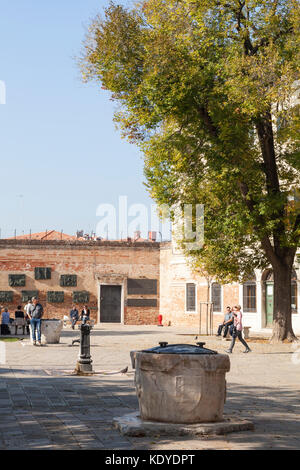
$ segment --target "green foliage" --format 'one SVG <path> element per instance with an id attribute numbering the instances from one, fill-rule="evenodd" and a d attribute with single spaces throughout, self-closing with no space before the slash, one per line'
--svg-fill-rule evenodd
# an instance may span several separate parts
<path id="1" fill-rule="evenodd" d="M 205 203 L 205 244 L 201 252 L 193 252 L 193 262 L 222 281 L 235 280 L 248 276 L 253 268 L 282 260 L 291 265 L 299 239 L 299 205 L 290 202 L 289 196 L 300 189 L 300 173 L 299 134 L 300 127 L 299 96 L 300 6 L 296 0 L 145 0 L 131 10 L 111 3 L 105 11 L 104 19 L 97 17 L 91 24 L 80 62 L 83 79 L 100 81 L 119 104 L 115 119 L 125 137 L 140 146 L 145 158 L 145 173 L 150 194 L 160 204 L 178 205 L 186 203 Z"/>

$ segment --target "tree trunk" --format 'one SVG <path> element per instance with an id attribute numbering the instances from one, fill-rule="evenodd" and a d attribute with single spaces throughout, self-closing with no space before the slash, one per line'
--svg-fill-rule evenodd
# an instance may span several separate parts
<path id="1" fill-rule="evenodd" d="M 273 267 L 274 277 L 274 309 L 273 332 L 271 340 L 273 342 L 278 342 L 286 340 L 290 342 L 298 340 L 293 332 L 292 323 L 291 294 L 291 286 L 292 266 L 281 263 Z"/>

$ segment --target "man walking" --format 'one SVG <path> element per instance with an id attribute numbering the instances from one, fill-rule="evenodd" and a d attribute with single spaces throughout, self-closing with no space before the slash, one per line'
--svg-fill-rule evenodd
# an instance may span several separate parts
<path id="1" fill-rule="evenodd" d="M 32 304 L 28 309 L 28 314 L 30 318 L 30 322 L 32 333 L 32 339 L 34 347 L 36 345 L 41 346 L 41 319 L 43 315 L 43 308 L 42 306 L 38 301 L 36 297 L 32 298 Z M 37 333 L 37 343 L 36 340 L 36 331 Z"/>
<path id="2" fill-rule="evenodd" d="M 234 325 L 233 330 L 232 339 L 230 347 L 226 352 L 230 354 L 232 353 L 235 343 L 237 337 L 239 340 L 245 347 L 244 353 L 248 353 L 252 351 L 251 350 L 248 345 L 244 339 L 242 335 L 242 315 L 241 306 L 237 305 L 233 307 Z"/>

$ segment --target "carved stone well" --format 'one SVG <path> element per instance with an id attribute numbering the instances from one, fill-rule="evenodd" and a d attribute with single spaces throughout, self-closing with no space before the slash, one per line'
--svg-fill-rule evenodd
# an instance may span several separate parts
<path id="1" fill-rule="evenodd" d="M 41 342 L 44 344 L 58 344 L 60 341 L 60 337 L 63 326 L 63 321 L 58 319 L 42 319 L 41 324 Z M 32 343 L 32 336 L 31 325 L 30 327 L 30 337 Z"/>
<path id="2" fill-rule="evenodd" d="M 160 346 L 148 350 L 131 352 L 132 364 L 135 369 L 135 382 L 141 420 L 156 422 L 186 424 L 219 422 L 223 420 L 223 410 L 226 397 L 226 386 L 225 375 L 230 369 L 230 361 L 228 355 L 219 354 L 203 347 L 205 343 L 197 343 L 197 345 L 168 345 L 168 343 L 160 343 Z"/>

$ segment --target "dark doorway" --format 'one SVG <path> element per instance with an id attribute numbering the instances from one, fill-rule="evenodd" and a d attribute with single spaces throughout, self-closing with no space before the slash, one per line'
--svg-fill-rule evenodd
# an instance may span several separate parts
<path id="1" fill-rule="evenodd" d="M 100 323 L 121 323 L 121 286 L 115 285 L 101 285 L 100 289 Z"/>

